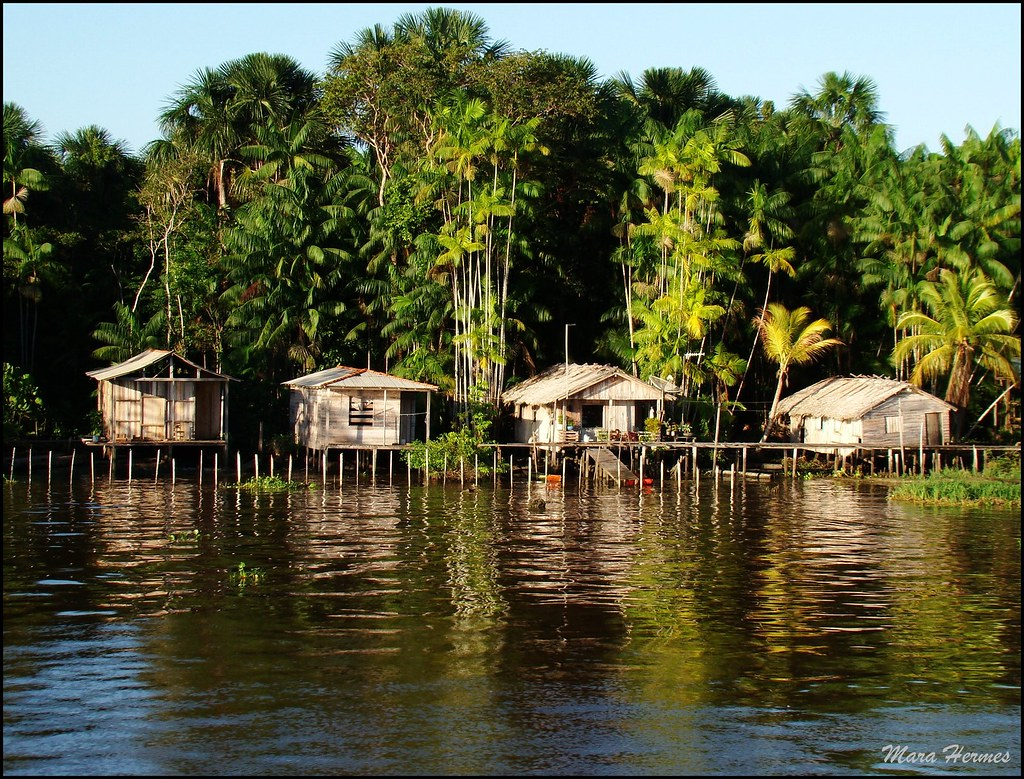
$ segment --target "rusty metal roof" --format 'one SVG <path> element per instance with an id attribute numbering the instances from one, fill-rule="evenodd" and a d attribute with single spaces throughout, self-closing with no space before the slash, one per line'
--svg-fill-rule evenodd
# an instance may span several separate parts
<path id="1" fill-rule="evenodd" d="M 777 413 L 794 417 L 817 417 L 850 420 L 858 419 L 894 396 L 904 393 L 925 396 L 944 408 L 952 410 L 953 406 L 915 386 L 905 382 L 878 376 L 830 377 L 780 400 Z"/>
<path id="2" fill-rule="evenodd" d="M 206 376 L 234 380 L 227 376 L 202 367 L 168 350 L 148 349 L 122 362 L 99 370 L 86 372 L 87 375 L 99 381 L 104 381 L 138 372 L 165 359 L 171 359 L 187 365 Z"/>
<path id="3" fill-rule="evenodd" d="M 576 395 L 598 383 L 615 378 L 631 383 L 635 389 L 634 400 L 661 400 L 664 396 L 664 392 L 614 366 L 595 364 L 570 364 L 553 366 L 504 392 L 500 398 L 505 403 L 529 405 L 544 405 Z"/>
<path id="4" fill-rule="evenodd" d="M 438 389 L 435 385 L 414 381 L 367 369 L 361 369 L 344 366 L 338 366 L 316 372 L 284 382 L 283 385 L 295 388 L 335 388 L 358 389 L 416 391 L 434 391 Z"/>

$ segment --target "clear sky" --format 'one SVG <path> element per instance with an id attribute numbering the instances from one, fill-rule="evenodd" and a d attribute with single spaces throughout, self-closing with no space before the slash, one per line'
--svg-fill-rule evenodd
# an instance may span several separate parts
<path id="1" fill-rule="evenodd" d="M 984 137 L 997 125 L 1019 131 L 1021 126 L 1021 5 L 1017 3 L 789 3 L 723 4 L 657 3 L 151 3 L 5 3 L 3 9 L 3 100 L 20 105 L 43 126 L 46 139 L 96 124 L 135 151 L 159 136 L 156 118 L 178 89 L 197 72 L 255 52 L 286 54 L 317 75 L 324 73 L 330 52 L 339 44 L 353 41 L 357 31 L 379 24 L 389 29 L 401 15 L 439 6 L 469 11 L 484 19 L 493 40 L 505 40 L 513 49 L 538 50 L 589 58 L 603 78 L 627 73 L 637 82 L 646 69 L 660 67 L 703 68 L 712 75 L 720 91 L 734 97 L 754 95 L 784 108 L 797 91 L 816 92 L 821 76 L 829 71 L 867 77 L 875 82 L 886 122 L 894 126 L 899 150 L 921 144 L 938 151 L 943 133 L 959 145 L 968 124 Z"/>

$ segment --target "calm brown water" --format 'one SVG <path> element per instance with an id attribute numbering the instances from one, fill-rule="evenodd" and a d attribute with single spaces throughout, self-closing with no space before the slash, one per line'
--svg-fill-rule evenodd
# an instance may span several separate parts
<path id="1" fill-rule="evenodd" d="M 4 483 L 4 774 L 588 774 L 1020 774 L 1020 513 L 926 508 L 889 503 L 885 487 L 820 480 L 730 484 L 729 478 L 635 492 L 566 484 L 565 489 L 354 484 L 302 492 L 254 495 L 205 485 L 106 481 L 68 485 Z M 263 579 L 245 584 L 236 577 L 240 563 Z M 547 500 L 543 511 L 530 509 L 531 496 Z M 974 763 L 968 752 L 1002 761 Z"/>

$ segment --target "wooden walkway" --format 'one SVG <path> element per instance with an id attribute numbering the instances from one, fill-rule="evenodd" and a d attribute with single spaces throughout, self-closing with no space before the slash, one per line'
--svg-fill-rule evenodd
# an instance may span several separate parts
<path id="1" fill-rule="evenodd" d="M 588 447 L 585 451 L 586 455 L 605 476 L 614 481 L 620 486 L 624 483 L 629 484 L 637 484 L 639 479 L 618 457 L 605 447 L 598 447 L 592 448 Z"/>

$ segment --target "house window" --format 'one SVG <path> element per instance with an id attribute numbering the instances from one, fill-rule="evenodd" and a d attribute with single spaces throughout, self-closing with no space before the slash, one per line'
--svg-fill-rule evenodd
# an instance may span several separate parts
<path id="1" fill-rule="evenodd" d="M 885 416 L 885 433 L 899 433 L 903 431 L 902 418 L 898 416 Z"/>
<path id="2" fill-rule="evenodd" d="M 349 426 L 373 426 L 374 422 L 374 415 L 373 400 L 359 397 L 350 397 L 349 412 Z"/>

